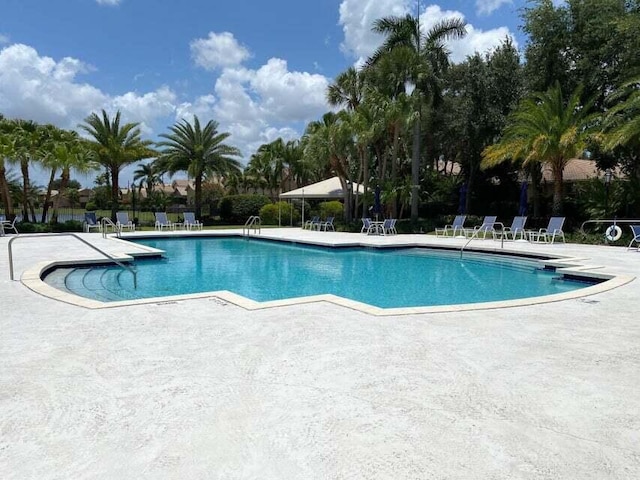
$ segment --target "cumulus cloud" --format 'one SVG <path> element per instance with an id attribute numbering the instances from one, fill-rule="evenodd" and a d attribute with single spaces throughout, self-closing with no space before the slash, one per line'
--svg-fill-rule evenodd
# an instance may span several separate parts
<path id="1" fill-rule="evenodd" d="M 476 0 L 476 9 L 479 15 L 489 15 L 499 8 L 505 4 L 511 4 L 514 2 L 511 0 Z"/>
<path id="2" fill-rule="evenodd" d="M 0 33 L 0 45 L 6 44 L 9 43 L 10 39 L 9 36 L 4 34 Z"/>
<path id="3" fill-rule="evenodd" d="M 363 61 L 374 52 L 384 39 L 371 31 L 372 24 L 376 19 L 388 16 L 403 16 L 410 12 L 415 2 L 404 0 L 343 0 L 340 6 L 340 14 L 339 23 L 343 26 L 344 40 L 341 45 L 343 52 L 356 59 L 354 63 L 361 66 Z M 467 35 L 462 39 L 448 42 L 448 47 L 451 53 L 451 59 L 455 62 L 463 61 L 467 55 L 471 55 L 477 51 L 483 53 L 498 46 L 508 35 L 517 46 L 514 36 L 506 26 L 488 30 L 479 29 L 468 23 L 467 28 Z M 451 10 L 443 10 L 439 5 L 433 4 L 425 8 L 420 15 L 421 27 L 425 32 L 437 22 L 443 19 L 455 17 L 464 19 L 464 15 L 459 11 Z M 478 0 L 478 5 L 482 3 L 487 5 L 492 4 L 505 3 L 505 0 Z"/>
<path id="4" fill-rule="evenodd" d="M 34 48 L 21 44 L 14 44 L 0 50 L 0 112 L 9 117 L 31 119 L 41 123 L 51 123 L 63 128 L 74 129 L 90 113 L 104 108 L 110 111 L 121 110 L 126 121 L 135 121 L 144 122 L 143 127 L 146 131 L 150 131 L 149 125 L 159 118 L 173 113 L 175 96 L 167 86 L 142 95 L 132 92 L 116 96 L 108 95 L 92 85 L 78 81 L 77 76 L 92 70 L 89 65 L 77 59 L 66 57 L 57 61 L 47 56 L 40 56 Z"/>
<path id="5" fill-rule="evenodd" d="M 192 57 L 197 65 L 207 70 L 214 70 L 221 68 L 240 65 L 245 60 L 250 57 L 250 53 L 248 49 L 238 43 L 232 33 L 226 32 L 219 33 L 210 32 L 207 38 L 196 39 L 191 42 L 190 46 Z"/>

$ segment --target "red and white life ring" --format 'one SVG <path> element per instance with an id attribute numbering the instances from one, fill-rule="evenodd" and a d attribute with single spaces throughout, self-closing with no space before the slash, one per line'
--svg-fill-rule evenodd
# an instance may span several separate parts
<path id="1" fill-rule="evenodd" d="M 607 228 L 607 229 L 605 233 L 606 239 L 609 241 L 616 241 L 620 239 L 622 235 L 622 231 L 620 227 L 616 225 L 612 225 Z"/>

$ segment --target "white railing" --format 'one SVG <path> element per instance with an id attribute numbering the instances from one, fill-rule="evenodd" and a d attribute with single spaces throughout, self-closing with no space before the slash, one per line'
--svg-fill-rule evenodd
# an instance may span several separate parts
<path id="1" fill-rule="evenodd" d="M 137 289 L 137 273 L 135 269 L 123 263 L 111 255 L 88 242 L 74 233 L 52 233 L 50 234 L 31 234 L 16 236 L 11 238 L 8 243 L 8 249 L 10 273 L 10 279 L 14 281 L 14 272 L 12 248 L 12 244 L 15 240 L 29 238 L 57 237 L 64 236 L 69 236 L 75 238 L 94 250 L 100 253 L 125 270 L 129 271 L 133 275 L 134 289 Z"/>
<path id="2" fill-rule="evenodd" d="M 101 220 L 101 229 L 103 238 L 106 238 L 107 232 L 107 227 L 111 227 L 113 232 L 115 233 L 118 238 L 120 238 L 122 229 L 120 225 L 114 223 L 111 219 L 107 217 L 103 217 Z"/>
<path id="3" fill-rule="evenodd" d="M 460 252 L 460 259 L 462 259 L 463 253 L 465 248 L 470 244 L 472 240 L 477 239 L 477 237 L 480 232 L 484 232 L 486 238 L 487 233 L 491 232 L 492 236 L 494 235 L 493 228 L 495 225 L 499 225 L 501 228 L 501 236 L 500 234 L 501 242 L 501 248 L 505 247 L 504 246 L 504 237 L 505 233 L 504 230 L 505 228 L 503 223 L 499 222 L 494 222 L 491 230 L 483 230 L 484 224 L 479 228 L 475 229 L 470 239 L 461 247 Z"/>
<path id="4" fill-rule="evenodd" d="M 252 228 L 254 233 L 261 233 L 261 217 L 257 216 L 250 216 L 245 223 L 243 227 L 243 233 L 242 231 L 243 236 L 249 236 Z"/>

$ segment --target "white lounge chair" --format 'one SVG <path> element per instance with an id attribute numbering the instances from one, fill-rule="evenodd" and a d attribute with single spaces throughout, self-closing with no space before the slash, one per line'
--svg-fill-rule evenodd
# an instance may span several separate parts
<path id="1" fill-rule="evenodd" d="M 166 212 L 155 212 L 155 229 L 161 231 L 165 228 L 174 230 L 175 224 L 169 221 Z"/>
<path id="2" fill-rule="evenodd" d="M 556 238 L 556 237 L 561 237 L 564 244 L 566 242 L 564 233 L 562 229 L 566 217 L 551 217 L 546 228 L 542 228 L 537 231 L 529 231 L 528 234 L 530 241 L 549 243 L 553 244 Z"/>
<path id="3" fill-rule="evenodd" d="M 195 219 L 195 214 L 192 212 L 184 212 L 184 227 L 188 230 L 190 230 L 195 227 L 197 229 L 202 230 L 203 226 L 203 224 L 199 221 Z"/>
<path id="4" fill-rule="evenodd" d="M 330 229 L 335 232 L 335 228 L 333 223 L 334 221 L 334 217 L 327 217 L 327 218 L 324 222 L 320 222 L 318 226 L 318 230 L 322 230 L 327 231 Z"/>
<path id="5" fill-rule="evenodd" d="M 125 211 L 121 211 L 116 213 L 116 227 L 120 230 L 128 229 L 132 232 L 135 231 L 135 224 L 129 220 L 128 213 Z"/>
<path id="6" fill-rule="evenodd" d="M 6 230 L 12 230 L 14 231 L 17 236 L 19 233 L 15 225 L 17 217 L 14 217 L 14 220 L 12 221 L 7 220 L 5 215 L 0 215 L 0 236 L 4 236 L 6 234 Z"/>
<path id="7" fill-rule="evenodd" d="M 511 235 L 511 240 L 515 240 L 519 234 L 521 240 L 525 240 L 526 238 L 525 226 L 527 218 L 526 216 L 515 216 L 510 227 L 505 227 L 502 232 L 498 232 L 494 230 L 494 238 L 504 238 L 508 240 Z"/>
<path id="8" fill-rule="evenodd" d="M 627 249 L 631 248 L 634 242 L 638 245 L 637 246 L 638 250 L 640 250 L 640 225 L 630 225 L 631 231 L 632 229 L 632 234 L 633 238 L 629 244 Z"/>
<path id="9" fill-rule="evenodd" d="M 395 219 L 385 219 L 382 224 L 380 228 L 380 232 L 384 235 L 393 235 L 397 233 L 395 229 L 395 223 L 396 223 Z"/>
<path id="10" fill-rule="evenodd" d="M 102 230 L 102 225 L 98 220 L 95 212 L 85 212 L 84 217 L 84 231 L 89 232 L 93 229 L 97 229 L 100 233 Z"/>
<path id="11" fill-rule="evenodd" d="M 464 232 L 466 237 L 472 237 L 479 238 L 482 234 L 482 239 L 486 239 L 486 235 L 490 232 L 495 236 L 495 230 L 494 226 L 498 216 L 485 216 L 481 225 L 477 226 L 472 229 L 465 229 Z"/>
<path id="12" fill-rule="evenodd" d="M 464 235 L 464 224 L 466 220 L 466 215 L 457 215 L 451 225 L 447 225 L 443 228 L 436 228 L 435 232 L 437 237 L 438 235 L 447 236 L 451 232 L 453 237 L 457 235 L 455 234 Z"/>
<path id="13" fill-rule="evenodd" d="M 320 222 L 320 217 L 318 216 L 313 216 L 312 218 L 304 222 L 303 229 L 314 229 Z"/>

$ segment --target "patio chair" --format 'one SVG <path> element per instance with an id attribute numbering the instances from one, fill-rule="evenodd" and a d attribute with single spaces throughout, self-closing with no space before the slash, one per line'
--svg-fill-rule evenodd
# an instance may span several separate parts
<path id="1" fill-rule="evenodd" d="M 197 229 L 202 230 L 203 226 L 203 224 L 199 221 L 195 219 L 195 215 L 194 212 L 184 212 L 183 216 L 184 220 L 183 226 L 184 224 L 185 229 L 190 230 L 195 227 Z"/>
<path id="2" fill-rule="evenodd" d="M 632 231 L 632 235 L 633 237 L 631 241 L 628 246 L 627 250 L 631 248 L 634 242 L 638 245 L 637 246 L 638 250 L 640 250 L 640 225 L 630 225 L 630 227 Z"/>
<path id="3" fill-rule="evenodd" d="M 0 236 L 4 236 L 5 235 L 7 230 L 13 230 L 17 236 L 19 233 L 15 225 L 17 218 L 18 217 L 14 217 L 13 221 L 11 221 L 7 220 L 5 215 L 0 215 Z"/>
<path id="4" fill-rule="evenodd" d="M 165 228 L 169 229 L 173 229 L 175 228 L 173 223 L 169 221 L 166 212 L 155 212 L 155 229 L 161 231 Z"/>
<path id="5" fill-rule="evenodd" d="M 397 221 L 397 219 L 391 219 L 390 229 L 392 234 L 397 235 L 396 225 Z"/>
<path id="6" fill-rule="evenodd" d="M 372 222 L 371 218 L 363 218 L 361 219 L 362 223 L 361 233 L 365 233 L 369 234 L 370 231 L 372 227 Z"/>
<path id="7" fill-rule="evenodd" d="M 392 235 L 396 233 L 395 230 L 395 223 L 393 219 L 385 219 L 382 224 L 380 228 L 380 232 L 384 235 Z"/>
<path id="8" fill-rule="evenodd" d="M 464 236 L 464 224 L 466 220 L 466 215 L 457 215 L 451 225 L 447 225 L 443 228 L 436 228 L 435 232 L 437 237 L 439 234 L 443 236 L 448 236 L 449 231 L 452 231 L 452 236 L 456 236 L 457 233 Z"/>
<path id="9" fill-rule="evenodd" d="M 511 240 L 515 240 L 517 235 L 519 235 L 521 240 L 526 240 L 525 226 L 527 218 L 526 216 L 515 216 L 510 227 L 505 227 L 502 232 L 498 232 L 494 231 L 494 240 L 497 236 L 500 238 L 504 238 L 508 240 L 511 235 Z"/>
<path id="10" fill-rule="evenodd" d="M 495 236 L 495 230 L 494 226 L 498 216 L 485 216 L 481 225 L 477 226 L 472 229 L 464 229 L 464 233 L 466 237 L 476 238 L 480 238 L 480 235 L 482 235 L 482 239 L 486 239 L 486 235 L 490 232 Z"/>
<path id="11" fill-rule="evenodd" d="M 320 217 L 318 216 L 313 216 L 312 218 L 304 222 L 303 229 L 312 229 L 317 225 L 320 223 Z"/>
<path id="12" fill-rule="evenodd" d="M 88 233 L 93 229 L 97 229 L 100 233 L 102 230 L 102 225 L 98 220 L 95 212 L 85 212 L 84 217 L 84 231 Z"/>
<path id="13" fill-rule="evenodd" d="M 553 244 L 557 236 L 562 237 L 563 243 L 566 243 L 565 236 L 562 229 L 565 221 L 565 217 L 551 217 L 549 221 L 548 226 L 537 231 L 529 231 L 528 235 L 530 241 L 549 243 Z"/>
<path id="14" fill-rule="evenodd" d="M 318 230 L 322 230 L 327 231 L 330 229 L 335 232 L 335 228 L 333 223 L 334 221 L 334 217 L 327 217 L 326 221 L 324 222 L 320 222 L 319 227 L 318 225 Z"/>
<path id="15" fill-rule="evenodd" d="M 125 211 L 121 211 L 116 213 L 116 226 L 119 230 L 128 229 L 132 232 L 135 231 L 135 224 L 129 220 L 128 213 Z"/>

